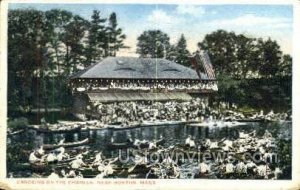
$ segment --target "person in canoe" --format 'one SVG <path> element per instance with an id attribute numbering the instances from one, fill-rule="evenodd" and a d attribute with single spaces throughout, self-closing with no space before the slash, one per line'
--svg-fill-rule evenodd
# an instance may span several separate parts
<path id="1" fill-rule="evenodd" d="M 196 144 L 194 139 L 193 136 L 190 140 L 189 145 L 190 148 L 195 148 L 196 146 Z"/>
<path id="2" fill-rule="evenodd" d="M 83 161 L 82 158 L 84 157 L 80 154 L 78 155 L 77 155 L 75 160 L 74 160 L 69 164 L 71 164 L 71 168 L 74 169 L 78 169 L 83 166 L 87 166 L 86 165 Z"/>
<path id="3" fill-rule="evenodd" d="M 141 145 L 146 143 L 148 141 L 144 140 L 135 139 L 135 141 L 133 143 L 134 146 L 140 149 L 140 147 Z"/>
<path id="4" fill-rule="evenodd" d="M 153 150 L 153 149 L 157 148 L 156 142 L 151 142 L 153 141 L 149 142 L 149 150 Z"/>
<path id="5" fill-rule="evenodd" d="M 95 165 L 99 165 L 103 160 L 102 156 L 102 152 L 98 152 L 100 153 L 97 153 L 94 160 L 92 164 Z"/>
<path id="6" fill-rule="evenodd" d="M 49 164 L 50 163 L 57 161 L 57 158 L 54 152 L 50 152 L 48 155 L 47 153 L 46 160 Z"/>
<path id="7" fill-rule="evenodd" d="M 242 160 L 238 162 L 236 166 L 236 172 L 239 178 L 244 178 L 247 174 L 247 167 L 244 161 Z"/>
<path id="8" fill-rule="evenodd" d="M 190 145 L 191 138 L 191 134 L 190 136 L 189 134 L 185 141 L 185 145 L 188 146 Z"/>
<path id="9" fill-rule="evenodd" d="M 60 147 L 54 150 L 54 151 L 56 154 L 63 153 L 61 154 L 65 153 L 65 148 L 64 147 Z"/>
<path id="10" fill-rule="evenodd" d="M 199 165 L 199 176 L 200 178 L 205 176 L 211 171 L 210 167 L 206 162 L 202 161 Z"/>
<path id="11" fill-rule="evenodd" d="M 40 162 L 43 160 L 37 156 L 37 151 L 34 151 L 30 153 L 29 158 L 29 162 L 32 164 L 39 162 Z"/>
<path id="12" fill-rule="evenodd" d="M 105 177 L 105 176 L 113 174 L 114 170 L 112 166 L 112 164 L 116 162 L 117 160 L 118 162 L 118 157 L 111 159 L 107 159 L 101 162 L 98 167 L 98 171 L 100 171 L 101 176 Z"/>
<path id="13" fill-rule="evenodd" d="M 43 150 L 43 145 L 41 145 L 37 151 L 37 152 L 39 156 L 43 156 L 45 153 L 44 148 Z"/>
<path id="14" fill-rule="evenodd" d="M 77 176 L 75 171 L 74 170 L 70 170 L 68 174 L 66 174 L 66 177 L 69 178 L 76 178 L 76 176 Z"/>
<path id="15" fill-rule="evenodd" d="M 232 178 L 234 174 L 235 170 L 235 167 L 232 162 L 228 159 L 228 160 L 225 161 L 225 177 L 228 178 Z"/>
<path id="16" fill-rule="evenodd" d="M 233 149 L 233 141 L 227 139 L 225 140 L 221 143 L 225 146 L 222 146 L 223 151 L 227 152 Z"/>
<path id="17" fill-rule="evenodd" d="M 56 153 L 56 157 L 58 161 L 61 161 L 66 158 L 66 159 L 70 158 L 70 155 L 69 154 L 65 152 L 65 148 L 63 147 L 61 147 L 55 150 L 58 151 Z"/>
<path id="18" fill-rule="evenodd" d="M 210 147 L 212 142 L 211 141 L 208 137 L 206 140 L 205 138 L 204 147 L 209 148 Z"/>
<path id="19" fill-rule="evenodd" d="M 52 170 L 52 172 L 48 177 L 48 178 L 53 179 L 58 179 L 59 177 L 59 175 L 54 171 L 56 170 Z"/>
<path id="20" fill-rule="evenodd" d="M 101 172 L 95 176 L 95 178 L 100 179 L 104 178 L 106 175 L 106 173 L 105 172 Z"/>
<path id="21" fill-rule="evenodd" d="M 60 145 L 64 144 L 65 140 L 65 138 L 62 138 L 58 143 L 58 145 Z"/>
<path id="22" fill-rule="evenodd" d="M 282 170 L 278 167 L 276 167 L 274 173 L 274 177 L 271 179 L 279 179 L 279 178 L 282 174 Z"/>

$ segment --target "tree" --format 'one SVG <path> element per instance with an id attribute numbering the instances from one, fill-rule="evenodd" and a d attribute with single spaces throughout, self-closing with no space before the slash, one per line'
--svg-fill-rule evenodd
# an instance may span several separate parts
<path id="1" fill-rule="evenodd" d="M 69 70 L 65 62 L 67 54 L 67 48 L 65 43 L 66 29 L 65 31 L 66 26 L 70 24 L 74 16 L 72 13 L 64 10 L 57 9 L 53 9 L 45 12 L 46 19 L 46 23 L 49 29 L 48 28 L 49 35 L 48 42 L 46 46 L 45 55 L 47 57 L 46 61 L 48 62 L 48 83 L 47 83 L 49 87 L 46 89 L 50 89 L 52 93 L 50 93 L 50 99 L 51 107 L 58 107 L 56 106 L 62 107 L 66 105 L 66 101 L 64 101 L 64 97 L 69 96 L 68 91 L 64 88 L 66 83 L 67 78 L 67 74 L 64 73 Z"/>
<path id="2" fill-rule="evenodd" d="M 107 54 L 105 51 L 108 47 L 108 42 L 105 25 L 106 19 L 100 17 L 100 11 L 94 10 L 92 15 L 92 19 L 89 24 L 88 33 L 88 37 L 86 53 L 87 56 L 85 66 L 91 65 L 93 63 L 100 60 L 102 58 Z"/>
<path id="3" fill-rule="evenodd" d="M 170 47 L 170 40 L 169 36 L 165 33 L 159 30 L 147 30 L 149 31 L 145 31 L 136 39 L 138 40 L 137 47 L 137 53 L 142 57 L 161 58 L 166 57 L 166 53 L 167 53 Z"/>
<path id="4" fill-rule="evenodd" d="M 175 59 L 175 62 L 185 66 L 190 66 L 189 57 L 188 57 L 190 54 L 188 50 L 187 49 L 187 43 L 185 38 L 183 34 L 182 34 L 176 45 L 176 49 L 177 55 Z"/>
<path id="5" fill-rule="evenodd" d="M 45 18 L 43 12 L 31 9 L 19 10 L 9 11 L 8 20 L 8 75 L 9 84 L 8 86 L 9 106 L 16 107 L 27 110 L 33 101 L 33 95 L 34 95 L 32 79 L 42 73 L 44 67 L 42 57 L 42 50 L 45 46 L 49 37 L 47 31 L 47 26 L 44 22 Z M 39 91 L 36 91 L 36 96 L 40 96 Z"/>
<path id="6" fill-rule="evenodd" d="M 79 66 L 87 59 L 84 55 L 85 51 L 84 53 L 83 39 L 85 32 L 87 29 L 88 22 L 84 19 L 81 17 L 77 15 L 75 15 L 72 19 L 72 21 L 64 27 L 65 32 L 63 37 L 63 41 L 66 46 L 66 52 L 65 65 L 66 69 L 65 74 L 68 76 L 73 73 L 77 71 L 78 71 L 78 66 Z"/>
<path id="7" fill-rule="evenodd" d="M 50 33 L 49 36 L 48 40 L 47 49 L 48 58 L 50 59 L 51 67 L 52 74 L 56 76 L 60 77 L 61 75 L 65 70 L 66 69 L 64 64 L 65 62 L 67 50 L 66 52 L 66 44 L 63 42 L 66 42 L 65 38 L 67 34 L 65 28 L 71 23 L 74 16 L 72 13 L 64 10 L 57 9 L 53 9 L 45 12 L 46 19 L 46 23 L 49 29 L 48 32 Z"/>
<path id="8" fill-rule="evenodd" d="M 67 90 L 61 86 L 65 86 L 65 81 L 78 66 L 84 57 L 82 50 L 82 39 L 83 35 L 86 30 L 86 21 L 78 16 L 74 16 L 69 12 L 61 10 L 52 10 L 44 12 L 31 9 L 21 10 L 13 10 L 9 11 L 8 24 L 8 73 L 9 78 L 8 93 L 9 97 L 8 102 L 9 109 L 18 110 L 30 111 L 30 108 L 38 108 L 42 107 L 46 109 L 50 106 L 54 106 L 56 100 L 62 99 L 57 95 Z"/>
<path id="9" fill-rule="evenodd" d="M 244 98 L 245 96 L 245 89 L 241 88 L 242 81 L 233 79 L 229 76 L 225 74 L 222 74 L 217 76 L 218 84 L 218 95 L 217 99 L 220 101 L 228 102 L 231 106 L 233 102 L 234 103 L 243 103 L 245 104 Z"/>
<path id="10" fill-rule="evenodd" d="M 291 68 L 292 60 L 290 56 L 286 55 L 283 56 L 279 46 L 276 41 L 270 39 L 254 38 L 248 37 L 242 34 L 236 34 L 232 32 L 228 32 L 223 30 L 219 30 L 206 35 L 202 42 L 198 43 L 199 48 L 208 51 L 213 65 L 216 71 L 219 87 L 218 95 L 217 99 L 233 103 L 238 103 L 243 106 L 245 105 L 263 108 L 269 107 L 281 109 L 288 109 L 291 104 L 291 92 L 290 88 L 291 84 Z"/>
<path id="11" fill-rule="evenodd" d="M 242 34 L 239 34 L 234 37 L 235 45 L 234 43 L 235 48 L 233 53 L 235 57 L 234 58 L 234 63 L 232 63 L 233 69 L 229 72 L 232 72 L 234 77 L 243 79 L 246 78 L 250 78 L 254 77 L 257 73 L 257 69 L 256 64 L 258 63 L 257 58 L 257 52 L 255 49 L 255 39 L 249 38 Z"/>
<path id="12" fill-rule="evenodd" d="M 285 55 L 284 54 L 280 63 L 279 70 L 277 74 L 277 75 L 282 77 L 285 76 L 291 77 L 292 75 L 292 57 L 290 55 L 286 54 Z"/>
<path id="13" fill-rule="evenodd" d="M 177 58 L 178 58 L 178 54 L 176 45 L 170 45 L 170 47 L 169 47 L 167 52 L 166 53 L 166 59 L 168 59 L 168 60 L 176 62 Z"/>
<path id="14" fill-rule="evenodd" d="M 116 53 L 119 49 L 124 48 L 128 48 L 124 45 L 123 41 L 126 39 L 126 35 L 122 33 L 122 29 L 120 28 L 118 28 L 117 17 L 116 13 L 113 12 L 110 16 L 109 19 L 109 23 L 107 28 L 108 46 L 106 56 L 116 56 Z"/>
<path id="15" fill-rule="evenodd" d="M 208 53 L 214 66 L 217 75 L 225 73 L 228 75 L 232 76 L 234 71 L 236 70 L 234 63 L 236 61 L 235 56 L 236 43 L 235 42 L 236 35 L 232 32 L 228 32 L 223 30 L 218 30 L 210 34 L 206 35 L 203 41 L 198 43 L 198 47 L 201 49 L 208 51 Z"/>
<path id="16" fill-rule="evenodd" d="M 261 39 L 258 39 L 257 48 L 258 46 L 258 51 L 260 52 L 259 57 L 259 61 L 258 70 L 261 76 L 266 78 L 270 78 L 275 75 L 279 70 L 279 66 L 281 61 L 282 53 L 279 46 L 276 41 L 274 41 L 269 38 L 269 39 L 265 41 Z"/>

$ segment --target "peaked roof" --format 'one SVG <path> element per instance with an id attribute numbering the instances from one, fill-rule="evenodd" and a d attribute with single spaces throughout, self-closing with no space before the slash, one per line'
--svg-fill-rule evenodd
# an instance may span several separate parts
<path id="1" fill-rule="evenodd" d="M 149 79 L 199 79 L 196 71 L 190 68 L 181 65 L 171 61 L 165 59 L 147 58 L 125 57 L 107 57 L 100 62 L 96 64 L 74 74 L 70 79 L 81 78 L 112 78 Z M 208 79 L 207 75 L 201 72 L 201 79 Z"/>

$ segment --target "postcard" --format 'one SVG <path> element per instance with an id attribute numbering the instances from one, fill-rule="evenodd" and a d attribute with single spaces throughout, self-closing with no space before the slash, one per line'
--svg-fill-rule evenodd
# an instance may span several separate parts
<path id="1" fill-rule="evenodd" d="M 298 125 L 299 105 L 297 84 L 300 77 L 296 75 L 299 59 L 299 19 L 300 1 L 214 1 L 103 1 L 1 1 L 1 86 L 0 90 L 1 108 L 1 175 L 0 188 L 7 189 L 199 189 L 299 189 L 299 129 Z"/>

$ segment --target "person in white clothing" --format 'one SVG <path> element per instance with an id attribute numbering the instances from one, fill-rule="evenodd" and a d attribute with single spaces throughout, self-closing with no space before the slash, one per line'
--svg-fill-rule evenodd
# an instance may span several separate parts
<path id="1" fill-rule="evenodd" d="M 56 149 L 55 150 L 55 151 L 63 154 L 64 152 L 65 154 L 65 148 L 61 146 L 62 147 L 60 147 Z"/>
<path id="2" fill-rule="evenodd" d="M 230 162 L 229 161 L 226 165 L 226 169 L 225 173 L 230 174 L 234 173 L 234 169 L 235 169 L 234 165 Z"/>
<path id="3" fill-rule="evenodd" d="M 61 139 L 58 144 L 59 145 L 60 145 L 64 144 L 65 140 L 65 138 Z"/>
<path id="4" fill-rule="evenodd" d="M 105 177 L 106 176 L 105 172 L 102 172 L 98 174 L 98 176 L 97 174 L 95 178 L 101 179 Z"/>
<path id="5" fill-rule="evenodd" d="M 40 156 L 44 155 L 45 152 L 42 145 L 41 145 L 39 149 L 38 148 L 37 152 Z"/>
<path id="6" fill-rule="evenodd" d="M 53 179 L 58 179 L 59 177 L 60 176 L 53 171 L 48 177 L 48 178 Z"/>
<path id="7" fill-rule="evenodd" d="M 54 153 L 53 154 L 52 152 L 48 154 L 46 158 L 46 161 L 49 162 L 53 162 L 57 160 L 57 158 Z"/>
<path id="8" fill-rule="evenodd" d="M 206 139 L 204 144 L 206 147 L 210 147 L 211 145 L 211 140 L 210 139 Z"/>
<path id="9" fill-rule="evenodd" d="M 219 148 L 218 143 L 219 142 L 211 142 L 210 147 L 208 148 L 212 149 L 216 149 Z"/>
<path id="10" fill-rule="evenodd" d="M 194 139 L 195 138 L 191 138 L 189 142 L 189 147 L 193 148 L 197 147 L 196 146 Z"/>
<path id="11" fill-rule="evenodd" d="M 35 151 L 31 153 L 29 157 L 29 162 L 32 163 L 40 162 L 42 160 L 36 156 L 36 152 Z"/>
<path id="12" fill-rule="evenodd" d="M 139 139 L 135 139 L 134 143 L 133 144 L 134 146 L 138 146 L 142 143 L 141 142 Z"/>
<path id="13" fill-rule="evenodd" d="M 74 170 L 70 170 L 68 174 L 67 173 L 67 177 L 74 178 L 76 177 L 76 174 Z"/>
<path id="14" fill-rule="evenodd" d="M 189 147 L 191 139 L 191 135 L 189 135 L 185 141 L 185 145 L 188 145 Z"/>
<path id="15" fill-rule="evenodd" d="M 242 161 L 240 161 L 236 166 L 236 171 L 240 174 L 246 174 L 247 172 L 247 168 L 246 164 Z"/>
<path id="16" fill-rule="evenodd" d="M 97 153 L 93 162 L 93 165 L 97 165 L 102 162 L 103 158 L 102 160 L 102 152 L 98 152 L 100 153 Z"/>
<path id="17" fill-rule="evenodd" d="M 155 149 L 156 147 L 156 143 L 152 142 L 151 143 L 150 141 L 149 146 L 150 151 L 151 149 Z"/>
<path id="18" fill-rule="evenodd" d="M 81 168 L 79 167 L 87 165 L 83 162 L 82 157 L 75 157 L 77 158 L 70 163 L 71 164 L 71 168 L 76 169 Z"/>
<path id="19" fill-rule="evenodd" d="M 282 170 L 278 167 L 276 167 L 274 173 L 274 179 L 278 179 L 281 174 L 282 174 Z"/>
<path id="20" fill-rule="evenodd" d="M 210 172 L 210 168 L 208 164 L 207 164 L 203 161 L 199 164 L 199 168 L 200 176 L 202 174 L 206 174 Z"/>

